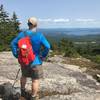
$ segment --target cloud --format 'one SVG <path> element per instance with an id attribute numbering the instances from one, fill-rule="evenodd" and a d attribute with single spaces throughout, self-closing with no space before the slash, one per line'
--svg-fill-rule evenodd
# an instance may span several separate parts
<path id="1" fill-rule="evenodd" d="M 87 22 L 85 23 L 92 22 L 96 22 L 96 20 L 94 19 L 81 19 L 79 18 L 74 21 L 79 22 Z"/>
<path id="2" fill-rule="evenodd" d="M 48 18 L 46 19 L 39 19 L 40 22 L 45 22 L 50 23 L 48 22 L 57 23 L 66 23 L 70 21 L 70 19 L 66 19 L 62 18 L 54 19 Z"/>
<path id="3" fill-rule="evenodd" d="M 47 18 L 43 19 L 39 19 L 39 22 L 46 23 L 89 23 L 91 22 L 94 23 L 98 21 L 96 19 L 86 18 L 88 19 L 82 18 L 73 19 L 63 18 L 56 18 L 54 19 L 50 18 Z"/>
<path id="4" fill-rule="evenodd" d="M 45 18 L 43 19 L 39 19 L 39 23 L 41 23 L 38 25 L 42 26 L 46 26 L 45 27 L 49 26 L 54 27 L 52 26 L 57 27 L 71 27 L 69 26 L 74 27 L 93 27 L 100 26 L 100 20 L 99 19 L 85 18 L 76 18 L 72 19 L 64 18 Z"/>
<path id="5" fill-rule="evenodd" d="M 58 23 L 66 23 L 70 21 L 70 19 L 67 19 L 62 18 L 58 19 L 54 19 L 53 22 Z"/>
<path id="6" fill-rule="evenodd" d="M 52 19 L 48 18 L 46 19 L 39 19 L 40 22 L 52 22 Z"/>

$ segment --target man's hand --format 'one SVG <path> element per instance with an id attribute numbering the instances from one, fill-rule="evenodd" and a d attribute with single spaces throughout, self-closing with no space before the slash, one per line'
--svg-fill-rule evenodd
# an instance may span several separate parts
<path id="1" fill-rule="evenodd" d="M 43 62 L 44 60 L 45 62 L 46 58 L 41 56 L 40 57 Z"/>
<path id="2" fill-rule="evenodd" d="M 46 59 L 47 58 L 43 58 L 42 56 L 42 61 L 45 61 Z"/>

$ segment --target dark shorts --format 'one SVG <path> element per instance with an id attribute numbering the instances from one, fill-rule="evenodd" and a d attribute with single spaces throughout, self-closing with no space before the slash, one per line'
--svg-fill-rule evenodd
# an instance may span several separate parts
<path id="1" fill-rule="evenodd" d="M 43 77 L 43 72 L 41 64 L 40 66 L 35 66 L 32 68 L 29 66 L 25 67 L 21 67 L 22 75 L 24 77 L 29 77 L 33 79 L 38 79 Z"/>

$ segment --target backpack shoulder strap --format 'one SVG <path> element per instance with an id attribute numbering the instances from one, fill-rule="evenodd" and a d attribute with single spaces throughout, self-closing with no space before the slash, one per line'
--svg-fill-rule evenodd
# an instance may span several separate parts
<path id="1" fill-rule="evenodd" d="M 28 36 L 31 38 L 33 35 L 33 31 L 31 35 L 29 35 L 25 32 L 27 31 L 23 31 L 23 33 L 25 37 Z"/>
<path id="2" fill-rule="evenodd" d="M 26 31 L 23 31 L 24 36 L 26 37 L 27 36 Z"/>

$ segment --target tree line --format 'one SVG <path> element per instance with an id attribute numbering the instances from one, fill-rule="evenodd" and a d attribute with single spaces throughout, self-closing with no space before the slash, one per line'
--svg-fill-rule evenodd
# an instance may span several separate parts
<path id="1" fill-rule="evenodd" d="M 19 31 L 19 22 L 17 16 L 15 12 L 14 11 L 11 17 L 7 11 L 6 12 L 3 5 L 0 5 L 0 51 L 10 50 L 10 46 L 9 48 L 11 40 L 16 36 Z"/>
<path id="2" fill-rule="evenodd" d="M 98 43 L 99 44 L 96 43 L 94 44 L 90 42 L 86 42 L 85 40 L 86 44 L 84 44 L 84 38 L 83 40 L 83 44 L 75 44 L 75 42 L 67 38 L 63 38 L 58 42 L 53 41 L 49 40 L 50 41 L 51 41 L 52 47 L 51 45 L 53 52 L 54 50 L 53 55 L 58 54 L 60 54 L 66 57 L 76 57 L 74 58 L 80 57 L 84 57 L 92 60 L 93 62 L 100 63 L 100 44 Z"/>

